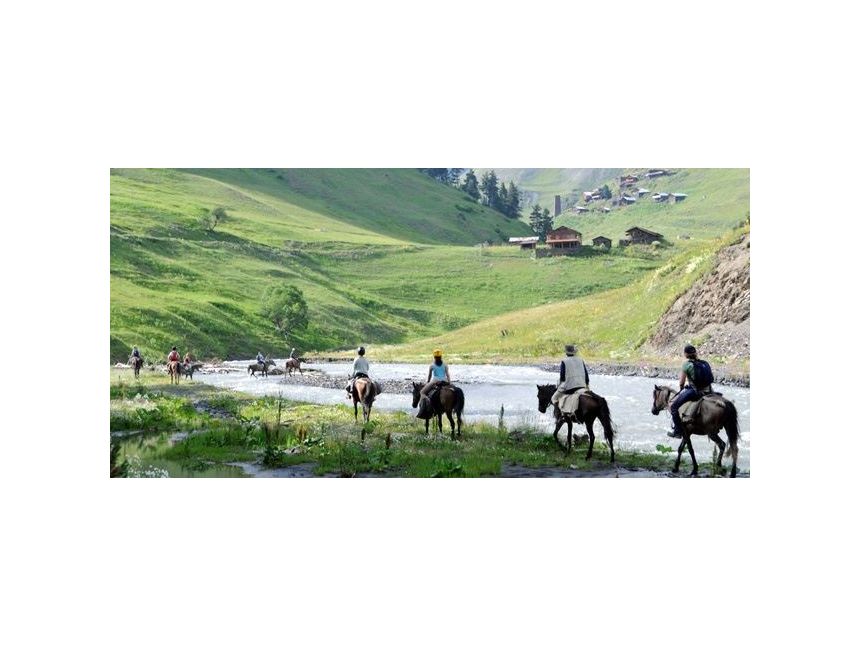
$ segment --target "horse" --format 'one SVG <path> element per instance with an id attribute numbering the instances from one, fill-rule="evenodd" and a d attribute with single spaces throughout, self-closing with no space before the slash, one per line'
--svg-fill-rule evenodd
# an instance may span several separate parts
<path id="1" fill-rule="evenodd" d="M 182 364 L 178 361 L 169 361 L 167 366 L 171 384 L 178 384 L 180 375 L 182 372 Z"/>
<path id="2" fill-rule="evenodd" d="M 299 373 L 303 375 L 301 368 L 301 358 L 290 358 L 285 362 L 285 366 L 288 370 L 288 375 L 292 375 L 292 371 L 295 369 L 298 369 Z"/>
<path id="3" fill-rule="evenodd" d="M 451 427 L 451 438 L 455 440 L 455 426 L 452 414 L 456 414 L 457 419 L 456 432 L 457 436 L 462 436 L 462 414 L 464 407 L 464 394 L 460 388 L 446 383 L 438 388 L 434 396 L 429 398 L 436 427 L 440 433 L 442 429 L 442 414 L 446 415 Z M 412 408 L 417 408 L 421 399 L 421 389 L 426 385 L 413 382 L 413 395 Z M 429 426 L 430 416 L 425 418 L 425 434 L 429 434 Z"/>
<path id="4" fill-rule="evenodd" d="M 693 419 L 683 424 L 682 430 L 683 436 L 672 473 L 679 472 L 681 456 L 685 447 L 688 447 L 693 465 L 691 476 L 697 475 L 698 467 L 691 440 L 691 434 L 706 435 L 717 444 L 719 451 L 717 462 L 718 468 L 722 471 L 722 460 L 726 444 L 719 436 L 720 429 L 725 428 L 729 440 L 730 452 L 733 460 L 730 478 L 736 477 L 737 466 L 739 430 L 736 409 L 733 403 L 719 394 L 711 394 L 702 398 L 698 411 Z M 666 386 L 655 385 L 653 393 L 652 414 L 657 415 L 663 410 L 669 408 L 670 400 L 678 392 Z M 696 402 L 688 402 L 681 406 L 682 411 Z"/>
<path id="5" fill-rule="evenodd" d="M 141 369 L 143 365 L 143 359 L 140 357 L 131 357 L 130 362 L 133 369 L 135 378 L 139 378 L 139 374 Z"/>
<path id="6" fill-rule="evenodd" d="M 610 462 L 615 462 L 615 455 L 613 442 L 614 434 L 609 407 L 605 399 L 590 391 L 580 391 L 578 414 L 583 418 L 581 422 L 572 415 L 566 413 L 562 413 L 557 405 L 553 403 L 555 423 L 553 436 L 557 443 L 564 448 L 563 444 L 558 440 L 558 434 L 562 424 L 566 423 L 568 428 L 568 435 L 566 451 L 569 455 L 572 447 L 572 428 L 573 422 L 584 423 L 589 437 L 589 444 L 586 459 L 591 459 L 595 437 L 593 430 L 594 420 L 599 420 L 604 430 L 604 437 L 610 447 Z M 540 413 L 545 413 L 557 388 L 554 384 L 537 385 L 538 409 Z"/>
<path id="7" fill-rule="evenodd" d="M 268 366 L 274 366 L 275 362 L 272 360 L 267 358 L 263 364 L 257 363 L 257 362 L 249 364 L 247 370 L 248 374 L 250 374 L 256 377 L 256 372 L 261 371 L 264 377 L 268 377 Z"/>
<path id="8" fill-rule="evenodd" d="M 366 377 L 360 377 L 354 381 L 351 391 L 351 395 L 354 406 L 355 421 L 357 422 L 357 414 L 358 404 L 361 403 L 364 422 L 368 422 L 370 417 L 372 406 L 378 391 L 376 384 Z M 364 433 L 362 430 L 362 440 Z"/>
<path id="9" fill-rule="evenodd" d="M 193 380 L 193 373 L 198 370 L 202 368 L 203 364 L 201 363 L 192 363 L 188 364 L 182 364 L 182 370 L 186 378 Z"/>

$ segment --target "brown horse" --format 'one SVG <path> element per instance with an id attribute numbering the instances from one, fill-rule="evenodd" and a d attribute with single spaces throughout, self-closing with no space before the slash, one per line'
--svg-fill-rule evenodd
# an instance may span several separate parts
<path id="1" fill-rule="evenodd" d="M 574 422 L 584 423 L 589 437 L 589 444 L 586 459 L 591 459 L 595 437 L 593 430 L 594 420 L 599 420 L 604 430 L 604 437 L 610 448 L 610 462 L 615 462 L 615 455 L 613 442 L 614 434 L 609 407 L 605 399 L 590 391 L 582 391 L 579 398 L 578 419 L 569 414 L 562 413 L 557 405 L 553 404 L 554 411 L 555 425 L 553 436 L 557 443 L 564 448 L 558 438 L 558 433 L 562 425 L 566 422 L 568 429 L 568 435 L 566 451 L 570 453 L 572 446 L 572 426 Z M 554 384 L 537 385 L 538 397 L 538 409 L 540 413 L 545 413 L 557 388 Z"/>
<path id="2" fill-rule="evenodd" d="M 135 378 L 139 378 L 140 371 L 143 365 L 143 359 L 140 357 L 131 357 L 130 362 L 133 369 Z"/>
<path id="3" fill-rule="evenodd" d="M 170 361 L 167 366 L 171 384 L 179 384 L 179 378 L 182 373 L 182 364 L 178 361 Z"/>
<path id="4" fill-rule="evenodd" d="M 706 435 L 717 444 L 719 451 L 717 462 L 718 468 L 722 471 L 722 460 L 726 444 L 719 436 L 720 429 L 725 428 L 729 440 L 730 450 L 733 462 L 730 477 L 736 477 L 737 465 L 739 432 L 736 408 L 731 401 L 715 393 L 703 397 L 701 403 L 693 419 L 685 423 L 681 430 L 683 435 L 673 470 L 676 474 L 679 470 L 681 457 L 684 447 L 688 448 L 693 465 L 691 476 L 696 476 L 698 468 L 691 440 L 691 434 Z M 670 401 L 677 392 L 669 387 L 654 385 L 652 412 L 655 416 L 669 407 Z M 682 415 L 685 410 L 696 402 L 688 402 L 681 406 Z"/>
<path id="5" fill-rule="evenodd" d="M 287 368 L 287 374 L 292 375 L 293 370 L 296 369 L 298 370 L 300 374 L 303 374 L 301 368 L 301 358 L 291 358 L 285 361 L 285 368 Z"/>
<path id="6" fill-rule="evenodd" d="M 455 414 L 457 418 L 456 433 L 458 437 L 462 435 L 462 415 L 464 407 L 464 394 L 460 388 L 446 383 L 440 387 L 428 398 L 423 398 L 428 402 L 423 404 L 418 414 L 425 413 L 425 434 L 429 434 L 429 422 L 432 415 L 435 421 L 435 427 L 441 434 L 442 426 L 442 415 L 445 414 L 451 426 L 451 438 L 455 439 L 455 426 L 452 414 Z M 426 385 L 413 382 L 413 396 L 412 407 L 417 408 L 422 399 L 420 390 Z"/>
<path id="7" fill-rule="evenodd" d="M 358 404 L 360 403 L 362 407 L 363 421 L 368 423 L 370 416 L 372 406 L 378 391 L 376 384 L 366 377 L 360 377 L 354 381 L 351 394 L 354 405 L 355 420 L 357 423 L 357 414 Z M 362 439 L 364 439 L 364 431 L 362 431 Z"/>
<path id="8" fill-rule="evenodd" d="M 263 364 L 258 363 L 256 362 L 248 365 L 247 372 L 252 375 L 256 377 L 256 372 L 259 371 L 264 375 L 262 376 L 268 377 L 268 366 L 274 366 L 275 362 L 272 360 L 267 358 Z"/>

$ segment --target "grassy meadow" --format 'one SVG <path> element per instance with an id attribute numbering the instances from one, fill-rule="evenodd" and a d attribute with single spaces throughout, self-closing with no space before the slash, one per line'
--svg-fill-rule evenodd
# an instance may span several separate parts
<path id="1" fill-rule="evenodd" d="M 664 233 L 667 242 L 658 248 L 615 248 L 609 252 L 587 249 L 575 257 L 540 258 L 501 243 L 510 236 L 530 234 L 525 222 L 510 220 L 412 169 L 249 169 L 123 170 L 111 170 L 111 340 L 111 362 L 124 360 L 135 343 L 148 361 L 160 361 L 173 344 L 200 357 L 241 358 L 261 351 L 281 356 L 291 344 L 306 352 L 335 352 L 361 343 L 373 347 L 381 358 L 425 357 L 428 346 L 442 343 L 451 352 L 474 361 L 542 357 L 556 354 L 558 341 L 574 336 L 592 357 L 621 360 L 635 356 L 650 327 L 677 296 L 708 268 L 713 252 L 728 240 L 726 233 L 749 213 L 749 173 L 745 170 L 685 170 L 641 185 L 656 190 L 687 192 L 688 199 L 677 204 L 653 204 L 649 198 L 609 214 L 563 215 L 557 220 L 583 232 L 585 240 L 602 233 L 617 241 L 625 229 L 638 224 Z M 309 307 L 310 325 L 286 342 L 260 314 L 261 296 L 268 287 L 282 282 L 301 288 Z M 199 220 L 215 206 L 225 206 L 229 218 L 210 232 Z M 544 182 L 563 181 L 543 168 Z"/>

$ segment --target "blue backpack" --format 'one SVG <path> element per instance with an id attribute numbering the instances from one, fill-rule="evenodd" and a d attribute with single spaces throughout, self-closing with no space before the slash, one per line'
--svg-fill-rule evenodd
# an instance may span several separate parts
<path id="1" fill-rule="evenodd" d="M 697 359 L 693 361 L 693 372 L 694 376 L 693 381 L 693 385 L 699 390 L 709 387 L 713 383 L 714 379 L 711 367 L 707 361 Z"/>

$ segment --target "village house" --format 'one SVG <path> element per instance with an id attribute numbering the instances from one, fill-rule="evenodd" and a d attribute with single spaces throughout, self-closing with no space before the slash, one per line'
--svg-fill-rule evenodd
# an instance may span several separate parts
<path id="1" fill-rule="evenodd" d="M 668 175 L 668 171 L 661 169 L 651 169 L 644 175 L 648 178 L 653 178 Z"/>
<path id="2" fill-rule="evenodd" d="M 653 242 L 663 240 L 663 235 L 640 227 L 632 227 L 626 231 L 626 238 L 619 240 L 619 246 L 627 246 L 633 244 L 650 244 Z"/>
<path id="3" fill-rule="evenodd" d="M 549 232 L 546 237 L 546 241 L 549 253 L 552 255 L 575 253 L 582 247 L 582 240 L 581 233 L 565 226 L 562 226 Z"/>
<path id="4" fill-rule="evenodd" d="M 529 237 L 513 237 L 509 238 L 509 243 L 513 245 L 518 245 L 521 250 L 528 250 L 535 249 L 536 245 L 539 240 L 539 236 L 533 236 Z"/>
<path id="5" fill-rule="evenodd" d="M 612 245 L 612 241 L 608 238 L 603 236 L 598 236 L 592 240 L 592 245 L 595 247 L 602 246 L 608 249 L 610 249 Z"/>
<path id="6" fill-rule="evenodd" d="M 638 188 L 638 197 L 642 197 L 647 194 L 651 192 L 650 190 L 642 188 Z"/>
<path id="7" fill-rule="evenodd" d="M 589 211 L 588 207 L 582 206 L 576 206 L 574 207 L 577 213 L 584 213 Z"/>
<path id="8" fill-rule="evenodd" d="M 591 201 L 594 197 L 594 193 L 590 191 L 585 191 L 582 193 L 583 199 L 586 203 Z"/>
<path id="9" fill-rule="evenodd" d="M 621 203 L 624 204 L 634 204 L 637 200 L 636 198 L 625 194 L 621 196 Z"/>
<path id="10" fill-rule="evenodd" d="M 605 207 L 602 207 L 602 211 L 606 213 L 607 213 L 611 212 L 611 208 L 607 206 L 603 206 Z"/>
<path id="11" fill-rule="evenodd" d="M 655 193 L 652 197 L 652 199 L 656 202 L 663 202 L 669 199 L 669 193 Z"/>
<path id="12" fill-rule="evenodd" d="M 671 196 L 673 198 L 675 202 L 679 202 L 683 200 L 687 197 L 687 195 L 682 193 L 672 193 Z"/>
<path id="13" fill-rule="evenodd" d="M 622 187 L 634 185 L 639 180 L 638 176 L 634 175 L 626 175 L 621 177 L 619 182 Z"/>

